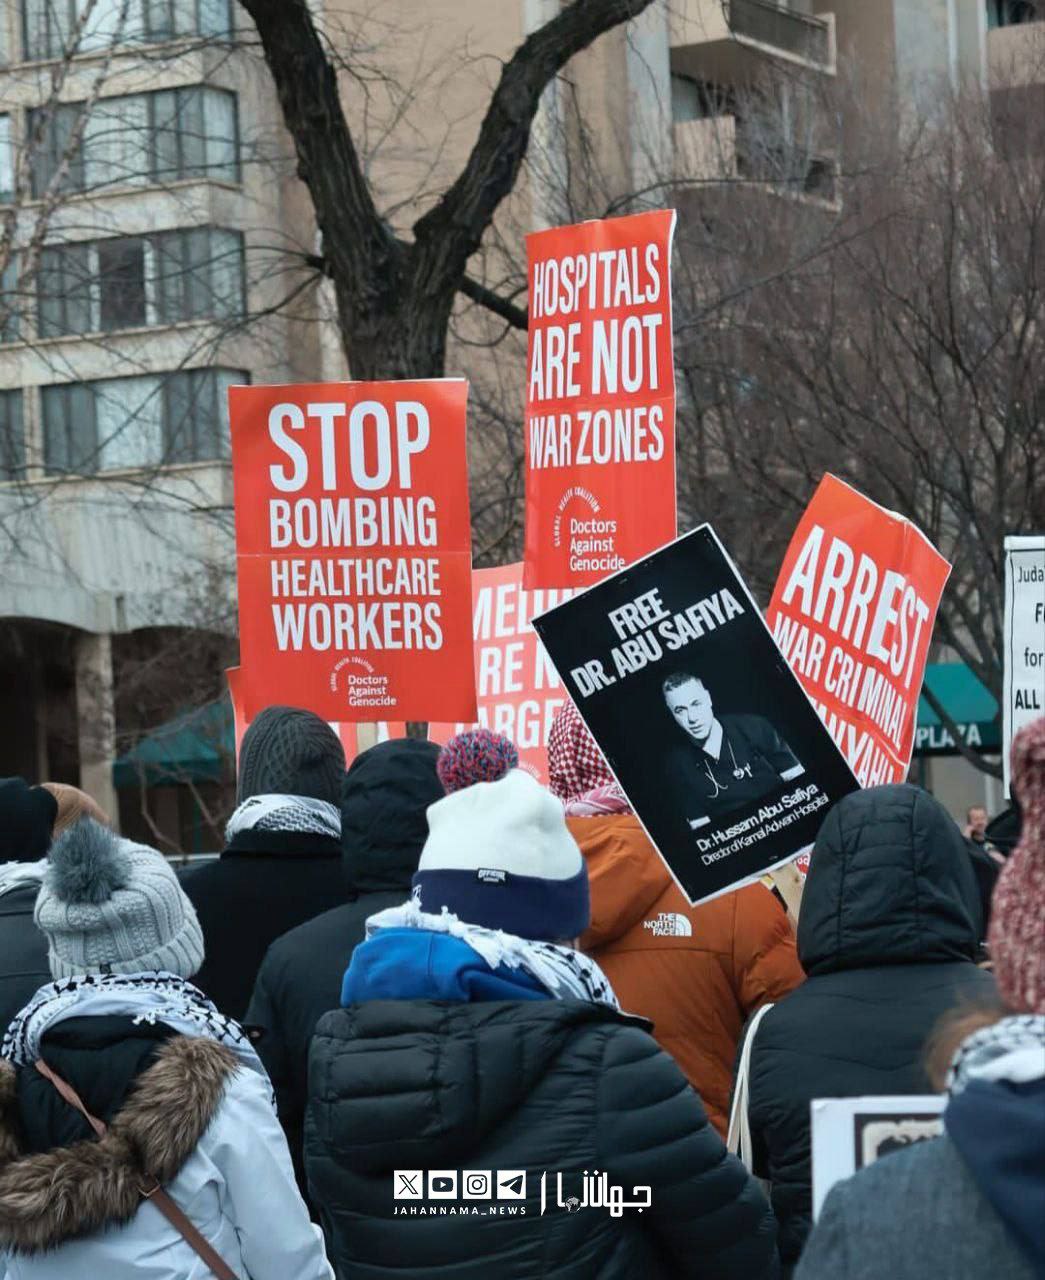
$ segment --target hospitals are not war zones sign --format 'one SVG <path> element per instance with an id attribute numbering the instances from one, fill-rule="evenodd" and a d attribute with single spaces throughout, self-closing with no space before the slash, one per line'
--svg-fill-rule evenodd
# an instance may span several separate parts
<path id="1" fill-rule="evenodd" d="M 859 785 L 777 646 L 739 573 L 711 527 L 707 524 L 534 620 L 534 624 L 573 699 L 651 839 L 692 905 L 749 882 L 810 847 L 831 805 Z"/>
<path id="2" fill-rule="evenodd" d="M 529 318 L 525 426 L 526 508 L 524 583 L 526 590 L 588 586 L 676 537 L 675 408 L 670 262 L 676 213 L 667 210 L 555 228 L 528 235 Z"/>
<path id="3" fill-rule="evenodd" d="M 332 722 L 468 719 L 476 715 L 471 633 L 470 524 L 465 443 L 466 381 L 448 380 L 233 387 L 229 392 L 234 476 L 243 712 L 248 720 L 273 700 L 306 708 Z"/>

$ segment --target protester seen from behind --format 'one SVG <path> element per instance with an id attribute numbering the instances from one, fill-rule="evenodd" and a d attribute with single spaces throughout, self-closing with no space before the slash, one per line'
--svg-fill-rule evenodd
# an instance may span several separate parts
<path id="1" fill-rule="evenodd" d="M 995 896 L 990 942 L 1001 1005 L 987 1011 L 960 1007 L 939 1037 L 940 1085 L 950 1094 L 944 1116 L 945 1136 L 889 1155 L 831 1191 L 797 1272 L 797 1280 L 920 1280 L 929 1273 L 953 1280 L 1032 1280 L 1045 1274 L 1045 719 L 1039 719 L 1015 735 L 1011 759 L 1012 787 L 1024 814 L 1021 841 L 1003 869 Z"/>
<path id="2" fill-rule="evenodd" d="M 21 778 L 0 779 L 0 1025 L 5 1026 L 41 984 L 49 980 L 45 942 L 33 922 L 33 911 L 46 866 L 46 859 L 58 813 L 58 804 L 53 794 L 41 787 L 31 787 Z"/>
<path id="3" fill-rule="evenodd" d="M 566 826 L 561 803 L 517 767 L 497 780 L 468 783 L 463 770 L 454 770 L 457 790 L 428 809 L 429 833 L 414 881 L 415 899 L 372 917 L 345 976 L 340 1008 L 321 1019 L 311 1050 L 305 1159 L 311 1188 L 322 1209 L 338 1274 L 358 1280 L 412 1276 L 448 1280 L 473 1275 L 596 1280 L 634 1276 L 757 1278 L 772 1273 L 775 1234 L 771 1212 L 759 1188 L 725 1148 L 678 1068 L 647 1034 L 644 1023 L 623 1013 L 601 968 L 570 944 L 591 922 L 584 861 Z M 478 1217 L 438 1212 L 393 1212 L 405 1203 L 394 1198 L 395 1171 L 482 1171 L 505 1178 L 511 1202 L 490 1193 Z M 616 1217 L 603 1207 L 582 1206 L 584 1172 L 604 1172 L 611 1185 L 650 1189 L 650 1207 L 625 1209 Z M 561 1205 L 556 1194 L 556 1174 L 566 1179 Z M 540 1216 L 543 1172 L 546 1213 Z"/>
<path id="4" fill-rule="evenodd" d="M 203 960 L 203 937 L 195 912 L 164 857 L 86 819 L 65 831 L 52 847 L 35 909 L 54 981 L 42 987 L 13 1019 L 4 1038 L 0 1071 L 0 1269 L 6 1280 L 65 1280 L 72 1276 L 123 1280 L 182 1280 L 214 1274 L 261 1280 L 328 1280 L 332 1273 L 298 1192 L 268 1079 L 246 1036 L 189 982 Z"/>
<path id="5" fill-rule="evenodd" d="M 342 904 L 289 931 L 270 946 L 259 972 L 246 1018 L 247 1027 L 276 1089 L 279 1113 L 299 1174 L 302 1168 L 302 1131 L 307 1093 L 308 1049 L 320 1015 L 338 1007 L 344 973 L 356 945 L 364 939 L 366 917 L 407 900 L 428 831 L 426 808 L 444 794 L 435 770 L 440 748 L 431 742 L 403 738 L 379 744 L 356 757 L 345 777 L 341 794 Z"/>
<path id="6" fill-rule="evenodd" d="M 226 827 L 226 846 L 219 859 L 183 872 L 182 882 L 199 915 L 206 942 L 206 960 L 198 976 L 198 985 L 227 1015 L 243 1021 L 257 974 L 268 946 L 283 933 L 342 902 L 340 793 L 345 766 L 343 746 L 330 726 L 310 711 L 274 705 L 261 712 L 246 730 L 239 753 L 238 804 Z"/>
<path id="7" fill-rule="evenodd" d="M 778 1000 L 803 980 L 791 926 L 777 898 L 759 883 L 691 908 L 620 791 L 603 756 L 572 702 L 566 702 L 555 717 L 549 741 L 550 788 L 565 804 L 568 827 L 586 859 L 591 895 L 591 925 L 581 937 L 581 947 L 597 960 L 626 1009 L 652 1019 L 654 1038 L 674 1059 L 699 1094 L 716 1129 L 725 1138 L 736 1048 L 746 1019 L 765 1002 Z"/>
<path id="8" fill-rule="evenodd" d="M 767 1012 L 756 1031 L 751 1054 L 749 1115 L 757 1168 L 771 1179 L 773 1202 L 780 1228 L 782 1258 L 787 1267 L 796 1263 L 811 1225 L 810 1108 L 812 1099 L 934 1092 L 925 1068 L 925 1047 L 940 1017 L 962 1001 L 987 1002 L 996 996 L 992 977 L 974 964 L 980 937 L 980 906 L 963 836 L 942 806 L 926 792 L 911 785 L 888 785 L 855 792 L 838 801 L 825 820 L 814 846 L 798 924 L 798 956 L 807 975 L 805 983 Z"/>

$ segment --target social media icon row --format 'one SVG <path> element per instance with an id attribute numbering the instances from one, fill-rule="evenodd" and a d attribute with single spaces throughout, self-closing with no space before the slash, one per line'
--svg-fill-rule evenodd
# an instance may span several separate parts
<path id="1" fill-rule="evenodd" d="M 524 1200 L 526 1196 L 526 1172 L 522 1170 L 503 1170 L 499 1171 L 481 1170 L 431 1170 L 426 1173 L 422 1170 L 395 1170 L 394 1175 L 394 1199 L 399 1200 L 445 1199 L 486 1200 Z"/>

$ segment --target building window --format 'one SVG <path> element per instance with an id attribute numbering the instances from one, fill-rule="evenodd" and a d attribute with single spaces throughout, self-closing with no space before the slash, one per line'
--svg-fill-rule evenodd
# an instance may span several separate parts
<path id="1" fill-rule="evenodd" d="M 22 0 L 23 56 L 32 60 L 56 58 L 103 49 L 113 44 L 152 43 L 187 37 L 228 38 L 233 32 L 231 0 L 93 0 L 93 7 L 75 48 L 71 47 L 77 23 L 90 0 Z"/>
<path id="2" fill-rule="evenodd" d="M 222 459 L 228 456 L 227 388 L 250 380 L 246 372 L 223 369 L 203 369 L 44 387 L 41 392 L 45 466 L 48 473 L 79 475 Z"/>
<path id="3" fill-rule="evenodd" d="M 41 250 L 37 274 L 38 318 L 37 329 L 40 337 L 46 338 L 69 334 L 81 334 L 93 331 L 91 272 L 91 244 L 77 244 Z"/>
<path id="4" fill-rule="evenodd" d="M 23 475 L 25 470 L 25 448 L 21 389 L 0 391 L 0 480 L 7 481 L 16 479 Z"/>
<path id="5" fill-rule="evenodd" d="M 0 204 L 7 203 L 12 199 L 14 190 L 14 159 L 13 144 L 11 134 L 11 117 L 7 114 L 0 114 Z"/>
<path id="6" fill-rule="evenodd" d="M 1035 22 L 1045 20 L 1045 5 L 1038 0 L 988 0 L 987 7 L 989 29 Z"/>
<path id="7" fill-rule="evenodd" d="M 19 326 L 21 310 L 17 258 L 12 254 L 0 277 L 0 343 L 8 343 L 16 341 L 19 336 Z"/>
<path id="8" fill-rule="evenodd" d="M 233 93 L 209 88 L 194 87 L 148 94 L 150 113 L 150 167 L 152 180 L 159 183 L 195 177 L 207 176 L 232 182 L 239 182 L 238 136 L 236 99 Z"/>
<path id="9" fill-rule="evenodd" d="M 106 240 L 96 246 L 98 269 L 98 327 L 102 332 L 143 326 L 146 322 L 145 242 L 138 238 Z"/>
<path id="10" fill-rule="evenodd" d="M 736 110 L 736 97 L 734 91 L 711 82 L 699 80 L 677 73 L 671 73 L 672 118 L 674 123 L 714 118 L 734 114 Z"/>
<path id="11" fill-rule="evenodd" d="M 64 161 L 68 167 L 60 185 L 63 190 L 83 191 L 202 178 L 239 182 L 240 172 L 236 97 L 233 93 L 208 87 L 195 87 L 99 100 L 89 111 L 77 146 L 72 143 L 85 104 L 62 104 L 29 112 L 29 133 L 33 144 L 33 196 L 42 196 Z"/>
<path id="12" fill-rule="evenodd" d="M 41 337 L 112 331 L 149 325 L 167 325 L 199 319 L 231 320 L 243 316 L 245 307 L 243 234 L 217 228 L 187 228 L 145 237 L 128 237 L 44 248 L 37 276 L 38 330 Z"/>
<path id="13" fill-rule="evenodd" d="M 239 233 L 217 229 L 198 228 L 163 234 L 154 238 L 155 268 L 153 299 L 157 324 L 170 324 L 201 318 L 234 319 L 244 314 L 244 267 L 243 236 Z"/>

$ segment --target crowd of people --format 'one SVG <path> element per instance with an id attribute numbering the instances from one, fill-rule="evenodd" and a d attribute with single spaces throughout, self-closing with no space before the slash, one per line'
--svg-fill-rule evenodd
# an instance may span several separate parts
<path id="1" fill-rule="evenodd" d="M 162 853 L 119 837 L 95 802 L 72 787 L 0 779 L 0 1254 L 1 1280 L 102 1276 L 107 1280 L 388 1280 L 393 1277 L 719 1278 L 1025 1280 L 1045 1275 L 1045 718 L 1025 728 L 1012 744 L 1012 781 L 1023 830 L 1008 857 L 987 843 L 978 813 L 965 836 L 931 794 L 909 784 L 872 787 L 841 799 L 820 827 L 796 919 L 763 881 L 692 907 L 655 851 L 575 709 L 567 702 L 552 727 L 547 789 L 521 767 L 509 740 L 480 729 L 438 746 L 411 738 L 380 743 L 347 764 L 336 733 L 307 710 L 270 706 L 251 723 L 240 748 L 237 800 L 220 857 L 177 874 Z M 943 1136 L 886 1156 L 832 1190 L 813 1225 L 810 1103 L 813 1099 L 946 1093 Z"/>

